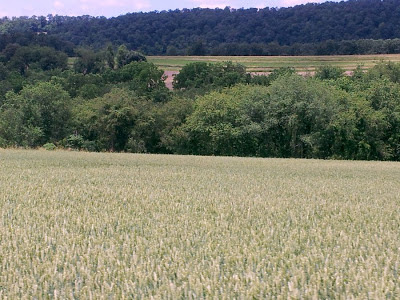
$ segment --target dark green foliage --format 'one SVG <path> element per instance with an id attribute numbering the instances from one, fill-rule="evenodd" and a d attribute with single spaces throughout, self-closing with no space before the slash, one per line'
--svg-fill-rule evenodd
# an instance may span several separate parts
<path id="1" fill-rule="evenodd" d="M 245 67 L 239 64 L 235 64 L 231 62 L 215 63 L 196 62 L 194 63 L 190 63 L 184 66 L 178 74 L 174 77 L 173 84 L 174 89 L 203 89 L 201 88 L 211 89 L 229 87 L 239 83 L 245 83 L 249 81 L 250 77 L 246 72 Z"/>
<path id="2" fill-rule="evenodd" d="M 148 117 L 152 109 L 152 102 L 148 100 L 140 98 L 134 93 L 127 90 L 115 89 L 103 96 L 84 103 L 76 107 L 75 130 L 87 140 L 95 142 L 98 150 L 116 151 L 143 152 L 147 152 L 146 143 L 147 136 L 143 134 L 143 130 L 147 131 L 153 125 L 153 119 Z"/>
<path id="3" fill-rule="evenodd" d="M 120 68 L 131 63 L 132 62 L 144 62 L 148 59 L 142 54 L 136 51 L 128 50 L 128 49 L 125 45 L 121 45 L 118 49 L 116 56 L 116 65 L 119 69 Z"/>
<path id="4" fill-rule="evenodd" d="M 49 47 L 29 46 L 24 46 L 22 47 L 18 46 L 12 45 L 12 50 L 8 47 L 4 50 L 3 54 L 4 59 L 3 60 L 9 70 L 14 70 L 22 74 L 26 73 L 28 69 L 34 69 L 46 71 L 54 69 L 66 69 L 67 65 L 67 56 L 64 52 L 57 51 Z"/>
<path id="5" fill-rule="evenodd" d="M 123 151 L 128 141 L 131 128 L 134 124 L 135 118 L 137 112 L 132 105 L 131 101 L 133 94 L 120 90 L 113 90 L 112 92 L 76 107 L 76 131 L 81 135 L 85 137 L 89 140 L 95 141 L 99 149 L 111 151 Z"/>
<path id="6" fill-rule="evenodd" d="M 253 87 L 240 85 L 231 89 L 227 89 L 220 92 L 213 92 L 197 99 L 195 104 L 193 113 L 188 117 L 186 122 L 174 131 L 175 143 L 175 151 L 182 153 L 209 155 L 262 155 L 263 150 L 261 145 L 263 136 L 263 127 L 265 111 L 265 102 L 268 96 L 268 92 L 266 88 L 262 87 Z"/>
<path id="7" fill-rule="evenodd" d="M 329 66 L 318 69 L 314 77 L 300 77 L 293 68 L 280 68 L 267 75 L 251 77 L 241 65 L 230 62 L 218 63 L 193 63 L 186 65 L 174 80 L 174 92 L 166 89 L 164 72 L 125 47 L 120 47 L 116 54 L 112 45 L 99 52 L 81 48 L 73 69 L 64 70 L 67 57 L 54 48 L 35 44 L 30 47 L 24 44 L 22 37 L 18 42 L 0 46 L 0 147 L 61 147 L 72 149 L 92 151 L 112 151 L 277 157 L 361 159 L 372 160 L 400 160 L 400 64 L 382 62 L 365 72 L 359 67 L 352 76 L 344 76 L 343 70 Z"/>
<path id="8" fill-rule="evenodd" d="M 395 83 L 400 83 L 400 64 L 398 64 L 391 62 L 385 63 L 387 62 L 381 62 L 368 71 L 368 76 L 369 80 L 379 79 L 382 78 L 386 78 Z"/>
<path id="9" fill-rule="evenodd" d="M 60 84 L 63 88 L 65 90 L 69 93 L 71 97 L 75 97 L 80 96 L 86 99 L 91 99 L 100 96 L 109 91 L 109 89 L 106 85 L 106 83 L 101 74 L 88 74 L 76 73 L 72 71 L 66 71 L 58 76 L 51 77 L 52 82 Z"/>
<path id="10" fill-rule="evenodd" d="M 399 150 L 399 115 L 400 95 L 398 85 L 384 80 L 369 83 L 370 87 L 365 90 L 363 79 L 356 79 L 339 77 L 336 81 L 329 81 L 329 85 L 313 78 L 303 78 L 297 75 L 287 75 L 277 76 L 268 88 L 249 86 L 238 86 L 218 92 L 214 92 L 201 97 L 196 100 L 193 113 L 189 115 L 185 123 L 172 131 L 173 152 L 209 155 L 225 155 L 324 158 L 398 160 Z M 331 82 L 342 87 L 346 85 L 346 89 L 335 88 Z"/>
<path id="11" fill-rule="evenodd" d="M 182 149 L 178 146 L 182 141 L 179 136 L 179 128 L 185 121 L 187 117 L 191 115 L 193 111 L 194 101 L 186 98 L 175 97 L 171 100 L 156 108 L 155 113 L 155 125 L 154 127 L 156 133 L 153 135 L 157 137 L 158 141 L 155 148 L 153 148 L 155 152 L 168 153 L 173 153 L 179 151 L 179 149 L 184 152 L 188 152 L 188 149 Z"/>
<path id="12" fill-rule="evenodd" d="M 8 145 L 13 145 L 29 147 L 36 147 L 42 145 L 47 142 L 56 142 L 62 139 L 68 130 L 68 124 L 71 118 L 70 109 L 70 97 L 60 86 L 44 82 L 42 82 L 34 86 L 26 86 L 17 94 L 10 92 L 7 94 L 6 99 L 0 110 L 0 136 L 6 141 Z"/>
<path id="13" fill-rule="evenodd" d="M 379 133 L 381 141 L 377 150 L 380 153 L 377 155 L 378 159 L 396 160 L 400 160 L 400 86 L 385 79 L 377 81 L 373 81 L 370 86 L 365 92 L 365 96 L 368 102 L 368 103 L 380 118 L 383 125 L 383 131 Z M 375 122 L 374 126 L 376 126 Z"/>
<path id="14" fill-rule="evenodd" d="M 270 75 L 268 75 L 269 83 L 271 83 L 282 76 L 292 75 L 296 73 L 295 69 L 290 67 L 282 67 L 272 71 Z"/>
<path id="15" fill-rule="evenodd" d="M 254 85 L 259 85 L 268 86 L 270 83 L 270 79 L 269 75 L 261 74 L 263 75 L 257 74 L 256 74 L 252 76 L 250 82 Z"/>
<path id="16" fill-rule="evenodd" d="M 342 69 L 338 67 L 330 66 L 322 66 L 318 68 L 316 72 L 315 77 L 321 79 L 321 80 L 325 80 L 334 79 L 335 80 L 343 76 L 345 71 Z"/>
<path id="17" fill-rule="evenodd" d="M 206 50 L 203 42 L 202 41 L 198 41 L 189 47 L 187 54 L 190 56 L 202 56 L 206 55 L 207 51 Z"/>
<path id="18" fill-rule="evenodd" d="M 186 123 L 180 128 L 178 149 L 182 152 L 213 155 L 245 155 L 291 157 L 328 157 L 331 153 L 325 148 L 327 142 L 326 131 L 337 110 L 335 103 L 335 98 L 339 93 L 331 88 L 311 79 L 307 80 L 295 75 L 279 77 L 269 88 L 249 86 L 238 86 L 230 89 L 212 93 L 197 99 L 193 114 L 189 116 Z"/>
<path id="19" fill-rule="evenodd" d="M 325 139 L 329 132 L 329 125 L 331 121 L 336 115 L 337 111 L 336 99 L 342 96 L 333 89 L 319 82 L 312 79 L 305 79 L 297 75 L 287 75 L 279 78 L 273 82 L 269 89 L 270 95 L 267 113 L 267 118 L 269 121 L 269 136 L 271 140 L 269 144 L 270 151 L 273 156 L 293 157 L 329 157 L 330 151 Z"/>
<path id="20" fill-rule="evenodd" d="M 51 143 L 47 143 L 43 145 L 43 147 L 45 150 L 52 151 L 56 149 L 57 148 L 55 144 Z"/>
<path id="21" fill-rule="evenodd" d="M 66 147 L 79 150 L 82 149 L 83 146 L 85 142 L 82 136 L 77 134 L 71 134 L 71 135 L 67 137 L 66 142 Z"/>
<path id="22" fill-rule="evenodd" d="M 111 84 L 120 83 L 125 83 L 128 88 L 133 91 L 139 96 L 144 96 L 156 102 L 164 102 L 168 100 L 169 96 L 169 91 L 165 85 L 165 80 L 164 71 L 160 70 L 157 66 L 152 63 L 144 62 L 132 62 L 116 70 L 109 70 L 103 74 L 103 77 L 106 82 Z"/>
<path id="23" fill-rule="evenodd" d="M 80 48 L 82 49 L 77 50 L 77 58 L 75 62 L 74 63 L 74 70 L 78 73 L 86 74 L 93 73 L 100 73 L 104 70 L 105 66 L 105 65 L 102 54 L 94 51 L 90 49 Z"/>
<path id="24" fill-rule="evenodd" d="M 111 69 L 114 69 L 115 67 L 116 62 L 115 61 L 115 56 L 113 48 L 111 44 L 109 44 L 106 49 L 105 54 L 105 58 L 107 66 Z"/>
<path id="25" fill-rule="evenodd" d="M 6 43 L 30 44 L 34 43 L 60 50 L 71 56 L 71 42 L 76 46 L 89 46 L 99 50 L 109 43 L 117 47 L 123 43 L 130 49 L 137 49 L 148 55 L 178 54 L 202 55 L 206 54 L 219 55 L 316 55 L 388 53 L 400 53 L 400 41 L 399 4 L 397 0 L 351 0 L 353 1 L 330 2 L 319 4 L 309 3 L 288 8 L 240 9 L 227 8 L 223 9 L 190 9 L 143 13 L 132 13 L 109 19 L 102 17 L 81 16 L 77 17 L 58 16 L 6 19 L 0 19 L 0 33 L 4 33 L 4 37 L 0 38 L 0 52 Z"/>

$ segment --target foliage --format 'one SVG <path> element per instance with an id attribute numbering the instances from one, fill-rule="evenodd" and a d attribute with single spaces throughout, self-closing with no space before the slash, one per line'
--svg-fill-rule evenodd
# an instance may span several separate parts
<path id="1" fill-rule="evenodd" d="M 109 151 L 241 156 L 356 159 L 363 160 L 400 160 L 400 72 L 399 64 L 382 62 L 366 71 L 360 65 L 351 76 L 343 76 L 343 70 L 335 66 L 326 65 L 318 69 L 314 77 L 310 73 L 304 77 L 297 75 L 294 68 L 287 66 L 273 70 L 267 75 L 250 77 L 244 66 L 231 62 L 193 62 L 185 65 L 173 81 L 174 91 L 167 90 L 164 72 L 153 63 L 145 61 L 134 61 L 121 66 L 112 65 L 118 61 L 111 45 L 99 52 L 82 48 L 80 58 L 69 61 L 69 65 L 81 66 L 85 69 L 66 70 L 41 64 L 40 55 L 49 51 L 54 54 L 57 50 L 39 46 L 28 47 L 15 44 L 5 46 L 0 57 L 0 129 L 0 147 L 39 147 L 47 143 L 72 149 L 95 151 Z M 21 70 L 12 64 L 22 53 L 27 53 Z M 120 55 L 130 53 L 126 47 L 121 47 Z"/>
<path id="2" fill-rule="evenodd" d="M 390 62 L 381 62 L 377 64 L 372 68 L 368 71 L 368 79 L 371 81 L 375 79 L 385 78 L 395 83 L 400 83 L 400 64 L 396 64 L 389 61 Z"/>
<path id="3" fill-rule="evenodd" d="M 139 149 L 138 145 L 143 143 L 140 130 L 146 120 L 146 111 L 148 111 L 149 100 L 141 99 L 128 90 L 114 89 L 110 92 L 89 102 L 85 102 L 76 108 L 76 130 L 84 139 L 96 142 L 98 148 L 102 150 L 113 151 L 121 151 L 144 152 L 147 150 L 143 147 Z"/>
<path id="4" fill-rule="evenodd" d="M 43 145 L 43 147 L 45 150 L 52 151 L 56 149 L 57 148 L 55 144 L 51 143 L 47 143 Z"/>
<path id="5" fill-rule="evenodd" d="M 7 18 L 0 19 L 0 33 L 4 33 L 4 40 L 20 44 L 27 40 L 63 49 L 66 53 L 71 51 L 71 42 L 76 46 L 87 46 L 97 49 L 102 49 L 110 43 L 117 47 L 124 44 L 130 49 L 136 49 L 148 55 L 178 54 L 201 55 L 207 54 L 218 55 L 327 55 L 342 54 L 346 55 L 380 53 L 400 53 L 400 33 L 398 17 L 398 0 L 358 0 L 354 1 L 329 2 L 320 4 L 311 3 L 287 8 L 268 7 L 264 8 L 235 9 L 228 7 L 221 9 L 203 9 L 199 8 L 145 13 L 130 13 L 114 18 L 83 16 L 76 17 L 60 16 Z M 2 43 L 0 39 L 0 52 Z"/>
<path id="6" fill-rule="evenodd" d="M 35 147 L 43 144 L 47 142 L 55 142 L 62 139 L 67 131 L 71 116 L 70 111 L 70 96 L 61 87 L 61 86 L 46 82 L 41 82 L 36 85 L 24 87 L 19 93 L 9 92 L 6 97 L 4 104 L 1 106 L 0 115 L 1 122 L 0 125 L 0 135 L 10 144 L 20 146 Z"/>
<path id="7" fill-rule="evenodd" d="M 322 80 L 327 80 L 332 79 L 336 80 L 341 77 L 344 76 L 344 70 L 341 68 L 333 66 L 327 65 L 328 66 L 323 66 L 318 68 L 316 72 L 315 77 L 316 77 Z"/>
<path id="8" fill-rule="evenodd" d="M 80 149 L 82 148 L 85 142 L 85 141 L 81 135 L 75 134 L 71 134 L 71 135 L 67 137 L 66 142 L 66 147 L 79 150 Z"/>
<path id="9" fill-rule="evenodd" d="M 22 75 L 29 69 L 37 69 L 46 71 L 58 68 L 61 69 L 66 69 L 67 65 L 67 55 L 64 53 L 53 49 L 48 47 L 18 47 L 14 54 L 12 56 L 7 63 L 8 69 L 19 71 Z"/>
<path id="10" fill-rule="evenodd" d="M 214 92 L 198 98 L 195 103 L 193 112 L 182 126 L 174 132 L 176 138 L 177 150 L 181 153 L 186 153 L 208 155 L 259 155 L 257 141 L 262 137 L 262 125 L 265 106 L 265 97 L 267 97 L 267 90 L 261 87 L 257 88 L 242 86 L 236 86 L 234 88 L 220 92 Z"/>
<path id="11" fill-rule="evenodd" d="M 152 63 L 144 62 L 132 62 L 117 70 L 109 70 L 103 74 L 103 77 L 106 82 L 111 84 L 120 83 L 125 83 L 128 88 L 133 91 L 139 96 L 143 96 L 153 100 L 155 102 L 164 102 L 168 100 L 169 96 L 169 92 L 165 85 L 165 79 L 164 72 Z"/>
<path id="12" fill-rule="evenodd" d="M 64 90 L 66 90 L 72 98 L 78 97 L 79 96 L 85 99 L 91 99 L 102 95 L 109 91 L 109 88 L 106 84 L 106 82 L 101 74 L 87 74 L 77 73 L 70 70 L 64 72 L 58 76 L 52 76 L 51 81 L 62 86 Z"/>
<path id="13" fill-rule="evenodd" d="M 197 62 L 193 63 L 190 63 L 184 66 L 177 75 L 173 78 L 173 85 L 174 89 L 191 89 L 212 88 L 210 89 L 225 87 L 229 87 L 239 83 L 244 83 L 249 80 L 249 76 L 246 73 L 246 68 L 239 64 L 233 64 L 232 62 L 214 63 Z"/>
<path id="14" fill-rule="evenodd" d="M 140 53 L 136 51 L 128 50 L 128 49 L 125 45 L 121 45 L 118 49 L 116 56 L 116 65 L 119 69 L 120 68 L 131 63 L 131 62 L 135 62 L 146 61 L 146 57 Z"/>
<path id="15" fill-rule="evenodd" d="M 156 107 L 154 109 L 149 117 L 155 121 L 149 129 L 153 138 L 152 143 L 147 143 L 147 149 L 153 153 L 174 153 L 174 150 L 177 143 L 176 129 L 183 124 L 188 116 L 190 116 L 193 111 L 194 100 L 180 97 L 173 97 L 171 100 Z"/>
<path id="16" fill-rule="evenodd" d="M 93 50 L 84 48 L 80 48 L 82 49 L 77 50 L 77 58 L 75 62 L 74 63 L 74 70 L 78 73 L 86 74 L 91 73 L 100 73 L 104 70 L 105 66 L 101 53 L 94 52 Z"/>

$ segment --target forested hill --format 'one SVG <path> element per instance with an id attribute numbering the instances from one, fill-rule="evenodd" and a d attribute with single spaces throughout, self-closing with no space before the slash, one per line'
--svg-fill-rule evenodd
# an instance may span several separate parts
<path id="1" fill-rule="evenodd" d="M 24 31 L 44 32 L 79 46 L 91 46 L 98 49 L 110 42 L 115 45 L 127 44 L 128 48 L 140 50 L 146 54 L 222 54 L 283 54 L 283 50 L 295 52 L 290 54 L 305 54 L 302 45 L 307 44 L 324 48 L 328 53 L 320 54 L 336 54 L 343 45 L 342 41 L 371 39 L 376 40 L 396 39 L 400 37 L 400 0 L 351 0 L 338 3 L 334 2 L 300 5 L 291 8 L 237 9 L 190 9 L 143 13 L 132 13 L 113 18 L 83 16 L 77 17 L 54 16 L 10 19 L 3 18 L 0 22 L 0 33 L 12 33 Z M 239 49 L 242 53 L 228 53 Z M 357 53 L 357 48 L 348 50 Z M 393 49 L 388 51 L 396 52 L 399 50 Z"/>

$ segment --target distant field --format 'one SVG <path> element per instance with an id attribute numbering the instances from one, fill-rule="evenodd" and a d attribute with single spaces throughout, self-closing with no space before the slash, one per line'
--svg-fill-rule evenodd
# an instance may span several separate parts
<path id="1" fill-rule="evenodd" d="M 74 64 L 77 59 L 76 57 L 69 57 L 68 60 L 68 68 L 72 69 L 74 66 Z"/>
<path id="2" fill-rule="evenodd" d="M 396 299 L 400 294 L 400 180 L 400 164 L 392 162 L 369 162 L 179 156 L 7 150 L 0 150 L 0 299 L 11 299 L 216 299 Z"/>
<path id="3" fill-rule="evenodd" d="M 400 54 L 393 55 L 366 55 L 344 56 L 147 56 L 148 60 L 154 63 L 166 71 L 179 71 L 185 65 L 191 62 L 201 62 L 199 61 L 212 62 L 231 61 L 243 64 L 251 72 L 268 72 L 274 69 L 282 67 L 293 67 L 299 72 L 313 72 L 317 68 L 324 65 L 331 65 L 340 67 L 350 72 L 360 65 L 365 69 L 369 68 L 381 61 L 387 61 L 400 62 Z"/>

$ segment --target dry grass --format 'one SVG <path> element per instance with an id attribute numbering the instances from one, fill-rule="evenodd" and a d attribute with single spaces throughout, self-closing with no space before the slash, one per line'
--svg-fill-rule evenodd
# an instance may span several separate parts
<path id="1" fill-rule="evenodd" d="M 0 298 L 16 299 L 49 298 L 73 299 L 182 298 L 230 299 L 237 298 L 340 298 L 380 299 L 400 297 L 399 269 L 400 265 L 400 163 L 203 157 L 32 151 L 0 150 Z"/>
<path id="2" fill-rule="evenodd" d="M 268 72 L 281 67 L 293 67 L 299 72 L 313 72 L 320 66 L 330 65 L 340 67 L 347 71 L 352 71 L 361 65 L 364 70 L 370 68 L 381 61 L 385 61 L 400 62 L 400 54 L 390 54 L 386 55 L 349 55 L 315 56 L 147 56 L 148 60 L 154 63 L 164 70 L 169 71 L 179 71 L 185 65 L 191 62 L 216 62 L 231 61 L 243 64 L 249 72 Z"/>

